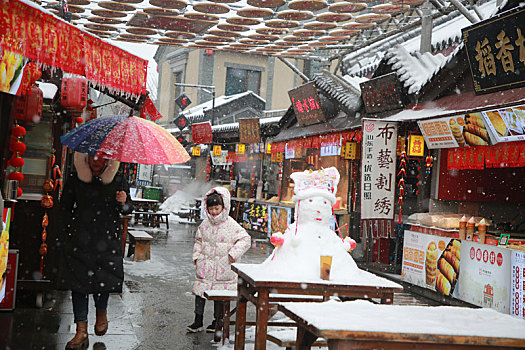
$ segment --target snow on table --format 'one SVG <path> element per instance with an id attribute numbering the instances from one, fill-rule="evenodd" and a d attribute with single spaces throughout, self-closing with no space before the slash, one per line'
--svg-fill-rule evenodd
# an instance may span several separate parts
<path id="1" fill-rule="evenodd" d="M 314 277 L 310 274 L 303 271 L 293 271 L 293 273 L 284 275 L 276 272 L 275 269 L 263 264 L 248 264 L 234 263 L 233 266 L 251 278 L 256 282 L 287 282 L 300 283 L 333 284 L 337 284 L 361 286 L 374 286 L 380 288 L 395 288 L 404 289 L 401 285 L 363 270 L 349 271 L 347 278 L 324 280 L 319 277 Z"/>
<path id="2" fill-rule="evenodd" d="M 374 304 L 363 300 L 343 302 L 330 301 L 322 303 L 296 303 L 290 302 L 278 303 L 319 330 L 382 332 L 393 333 L 428 334 L 464 336 L 510 338 L 525 339 L 525 320 L 521 320 L 488 308 L 475 309 L 463 307 L 441 306 L 418 306 Z"/>

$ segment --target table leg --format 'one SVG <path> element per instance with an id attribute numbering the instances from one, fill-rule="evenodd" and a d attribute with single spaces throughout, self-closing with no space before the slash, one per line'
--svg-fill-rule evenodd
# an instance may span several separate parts
<path id="1" fill-rule="evenodd" d="M 225 339 L 229 339 L 229 335 L 230 319 L 231 315 L 230 310 L 230 301 L 226 301 L 223 303 L 224 311 L 224 320 L 223 327 L 224 331 L 223 338 L 223 345 Z"/>
<path id="2" fill-rule="evenodd" d="M 220 342 L 222 337 L 223 343 L 224 345 L 224 326 L 225 306 L 225 302 L 219 302 L 220 304 L 219 308 L 219 312 L 216 319 L 216 324 L 214 336 L 214 342 L 218 343 L 219 342 Z"/>
<path id="3" fill-rule="evenodd" d="M 234 350 L 244 350 L 245 340 L 246 313 L 247 305 L 247 298 L 243 297 L 240 290 L 242 288 L 239 284 L 238 296 L 239 295 L 237 303 L 236 319 L 235 328 L 235 345 Z"/>
<path id="4" fill-rule="evenodd" d="M 259 289 L 258 292 L 256 310 L 256 323 L 255 346 L 255 350 L 266 350 L 266 337 L 268 320 L 269 310 L 269 290 Z"/>
<path id="5" fill-rule="evenodd" d="M 122 233 L 121 237 L 122 241 L 122 254 L 123 258 L 125 256 L 125 252 L 126 242 L 128 230 L 129 217 L 123 217 L 121 218 L 122 222 Z"/>
<path id="6" fill-rule="evenodd" d="M 298 326 L 297 330 L 296 345 L 296 349 L 299 350 L 310 350 L 312 345 L 316 340 L 318 337 L 304 328 L 300 326 Z"/>

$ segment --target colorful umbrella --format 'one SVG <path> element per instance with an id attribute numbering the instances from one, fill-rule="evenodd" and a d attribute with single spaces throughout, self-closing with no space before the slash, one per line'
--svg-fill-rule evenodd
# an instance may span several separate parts
<path id="1" fill-rule="evenodd" d="M 61 137 L 62 144 L 78 152 L 129 163 L 150 164 L 169 164 L 184 163 L 191 158 L 182 145 L 164 128 L 143 118 L 122 116 L 110 116 L 97 118 L 83 124 Z"/>

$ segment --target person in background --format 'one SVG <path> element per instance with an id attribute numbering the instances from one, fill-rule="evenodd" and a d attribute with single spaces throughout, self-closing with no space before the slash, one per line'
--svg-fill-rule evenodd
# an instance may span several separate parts
<path id="1" fill-rule="evenodd" d="M 83 349 L 89 345 L 87 326 L 88 316 L 88 295 L 93 294 L 96 310 L 96 320 L 94 331 L 96 335 L 104 335 L 108 329 L 107 308 L 109 293 L 121 293 L 124 275 L 123 270 L 121 234 L 120 229 L 120 214 L 130 214 L 133 209 L 130 198 L 128 185 L 123 176 L 118 174 L 119 162 L 91 156 L 76 152 L 74 156 L 74 164 L 76 171 L 67 180 L 60 201 L 60 224 L 56 246 L 59 251 L 57 288 L 71 290 L 76 334 L 66 345 L 66 349 Z"/>
<path id="2" fill-rule="evenodd" d="M 239 260 L 242 255 L 248 250 L 251 244 L 251 239 L 248 233 L 234 219 L 229 216 L 230 208 L 230 193 L 225 187 L 215 187 L 205 195 L 204 203 L 207 217 L 201 224 L 196 233 L 193 255 L 193 262 L 196 267 L 196 279 L 193 286 L 192 292 L 195 296 L 195 318 L 193 323 L 186 328 L 188 332 L 199 332 L 203 330 L 203 318 L 205 303 L 203 295 L 205 290 L 237 290 L 237 276 L 231 269 L 231 264 Z M 214 332 L 219 312 L 222 305 L 218 301 L 214 301 L 214 321 L 206 328 L 206 332 Z"/>

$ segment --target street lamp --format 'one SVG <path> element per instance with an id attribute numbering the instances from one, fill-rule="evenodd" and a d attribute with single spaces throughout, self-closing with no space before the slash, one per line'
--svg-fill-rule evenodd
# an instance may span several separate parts
<path id="1" fill-rule="evenodd" d="M 215 103 L 215 86 L 209 85 L 188 84 L 180 83 L 176 83 L 173 85 L 177 86 L 186 87 L 191 87 L 201 89 L 205 92 L 206 92 L 212 95 L 212 118 L 211 116 L 213 126 L 215 123 L 215 117 L 214 113 Z"/>

